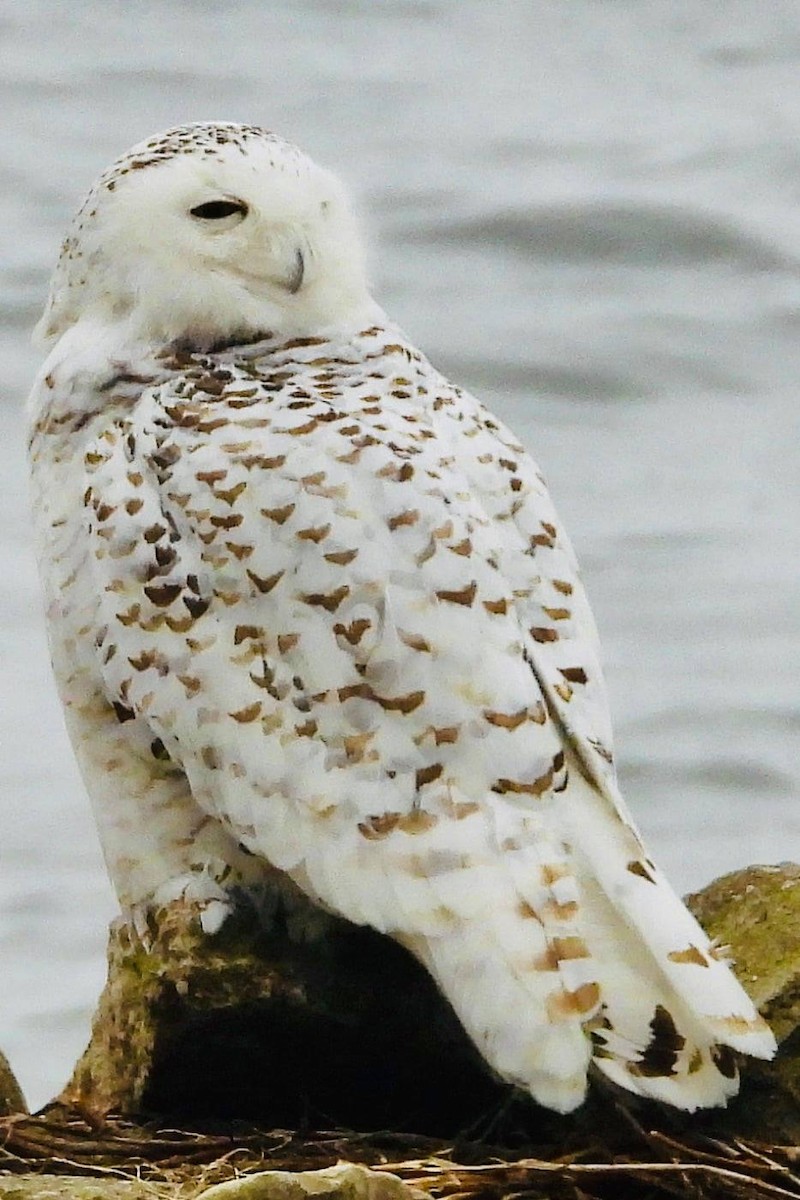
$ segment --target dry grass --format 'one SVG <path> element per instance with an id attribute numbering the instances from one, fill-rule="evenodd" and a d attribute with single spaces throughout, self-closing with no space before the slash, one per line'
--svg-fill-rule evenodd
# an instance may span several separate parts
<path id="1" fill-rule="evenodd" d="M 702 1200 L 771 1200 L 800 1196 L 800 1149 L 768 1145 L 748 1141 L 724 1141 L 702 1135 L 676 1137 L 643 1128 L 630 1118 L 627 1144 L 605 1145 L 600 1138 L 573 1141 L 566 1153 L 555 1153 L 552 1147 L 505 1148 L 467 1141 L 455 1142 L 388 1132 L 361 1134 L 341 1130 L 309 1134 L 232 1125 L 214 1130 L 179 1130 L 112 1119 L 100 1122 L 53 1105 L 39 1115 L 6 1117 L 0 1120 L 0 1171 L 8 1173 L 42 1173 L 140 1181 L 152 1184 L 154 1194 L 187 1199 L 213 1184 L 258 1170 L 309 1171 L 347 1160 L 392 1173 L 435 1200 L 540 1200 L 647 1200 L 673 1196 Z"/>

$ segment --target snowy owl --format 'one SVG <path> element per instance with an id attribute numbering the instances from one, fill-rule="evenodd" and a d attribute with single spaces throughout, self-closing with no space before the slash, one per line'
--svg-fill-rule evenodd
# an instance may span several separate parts
<path id="1" fill-rule="evenodd" d="M 285 140 L 255 126 L 200 122 L 172 129 L 134 148 L 103 173 L 76 216 L 61 252 L 38 335 L 50 349 L 30 398 L 30 442 L 38 545 L 55 673 L 74 748 L 94 805 L 108 867 L 124 911 L 191 897 L 211 930 L 260 871 L 281 872 L 322 908 L 396 938 L 428 969 L 491 1069 L 562 1113 L 583 1102 L 590 1065 L 629 1090 L 688 1110 L 724 1103 L 738 1088 L 734 1050 L 766 1058 L 775 1051 L 772 1035 L 718 953 L 648 856 L 617 788 L 597 636 L 571 548 L 535 463 L 511 433 L 473 397 L 447 381 L 388 319 L 369 294 L 357 227 L 341 184 Z"/>

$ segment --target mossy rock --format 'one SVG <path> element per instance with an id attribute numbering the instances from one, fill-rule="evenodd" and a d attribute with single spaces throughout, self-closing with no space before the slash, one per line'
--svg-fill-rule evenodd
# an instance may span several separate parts
<path id="1" fill-rule="evenodd" d="M 783 1042 L 800 1027 L 800 864 L 783 863 L 775 866 L 753 866 L 721 877 L 696 894 L 687 897 L 687 903 L 704 928 L 722 947 L 731 946 L 736 974 L 764 1017 L 770 1024 L 779 1042 Z"/>
<path id="2" fill-rule="evenodd" d="M 158 915 L 144 944 L 129 926 L 115 925 L 109 945 L 109 980 L 96 1015 L 92 1042 L 61 1099 L 87 1112 L 138 1115 L 149 1112 L 185 1121 L 198 1118 L 249 1119 L 266 1128 L 296 1128 L 308 1120 L 357 1129 L 381 1127 L 449 1137 L 507 1101 L 510 1091 L 492 1078 L 426 972 L 398 946 L 370 931 L 332 920 L 320 938 L 298 938 L 280 920 L 265 930 L 255 913 L 242 910 L 213 937 L 203 934 L 192 908 L 178 901 Z M 687 902 L 716 942 L 730 948 L 737 974 L 776 1033 L 782 1048 L 772 1064 L 744 1059 L 742 1093 L 727 1109 L 686 1115 L 646 1105 L 644 1120 L 654 1127 L 664 1123 L 800 1144 L 800 865 L 750 867 L 717 880 Z M 542 1111 L 521 1095 L 515 1098 L 514 1121 L 557 1142 L 569 1129 L 604 1129 L 611 1117 L 601 1094 L 595 1094 L 579 1113 L 567 1120 Z M 641 1106 L 626 1094 L 620 1101 L 638 1111 Z"/>
<path id="3" fill-rule="evenodd" d="M 784 863 L 773 866 L 753 866 L 721 877 L 697 894 L 687 897 L 687 903 L 704 928 L 723 948 L 729 946 L 736 974 L 775 1033 L 780 1048 L 773 1062 L 749 1060 L 743 1065 L 743 1089 L 727 1110 L 703 1115 L 702 1121 L 723 1132 L 800 1145 L 800 864 Z"/>
<path id="4" fill-rule="evenodd" d="M 324 1127 L 405 1129 L 447 1135 L 465 1127 L 502 1102 L 508 1088 L 493 1078 L 428 973 L 398 944 L 372 931 L 332 918 L 318 938 L 298 937 L 288 923 L 275 921 L 265 928 L 256 912 L 244 906 L 214 936 L 204 934 L 192 906 L 177 900 L 153 916 L 145 940 L 130 926 L 117 921 L 110 930 L 108 980 L 94 1017 L 91 1041 L 60 1099 L 69 1107 L 101 1117 L 110 1112 L 135 1118 L 150 1114 L 185 1122 L 194 1119 L 251 1120 L 263 1128 Z"/>

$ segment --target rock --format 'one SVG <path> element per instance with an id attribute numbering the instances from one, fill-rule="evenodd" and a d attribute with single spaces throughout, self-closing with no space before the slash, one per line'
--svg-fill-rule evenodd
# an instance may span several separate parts
<path id="1" fill-rule="evenodd" d="M 147 1113 L 167 1115 L 178 1121 L 209 1118 L 250 1120 L 266 1128 L 324 1127 L 410 1129 L 447 1137 L 502 1103 L 509 1090 L 492 1076 L 427 972 L 399 945 L 367 929 L 331 918 L 318 938 L 297 937 L 291 923 L 278 920 L 265 930 L 254 910 L 242 907 L 215 935 L 204 934 L 194 908 L 178 900 L 153 917 L 145 942 L 129 924 L 115 923 L 110 930 L 107 983 L 95 1013 L 91 1041 L 59 1101 L 100 1117 L 109 1112 L 134 1117 Z"/>
<path id="2" fill-rule="evenodd" d="M 168 1193 L 155 1189 L 152 1185 L 136 1180 L 89 1179 L 82 1177 L 40 1174 L 0 1176 L 0 1200 L 167 1200 Z M 184 1193 L 180 1200 L 190 1200 Z"/>
<path id="3" fill-rule="evenodd" d="M 701 1120 L 722 1133 L 760 1138 L 769 1143 L 800 1143 L 800 864 L 784 863 L 774 866 L 752 866 L 720 878 L 698 893 L 687 898 L 687 903 L 704 928 L 721 946 L 730 948 L 736 974 L 776 1034 L 780 1049 L 774 1061 L 766 1063 L 750 1059 L 743 1064 L 741 1093 L 724 1112 L 706 1113 Z"/>
<path id="4" fill-rule="evenodd" d="M 271 1171 L 248 1174 L 206 1189 L 202 1183 L 202 1172 L 198 1171 L 196 1182 L 186 1178 L 173 1184 L 147 1182 L 136 1179 L 126 1180 L 40 1174 L 0 1176 L 0 1200 L 174 1200 L 305 1200 L 308 1196 L 321 1200 L 425 1200 L 425 1194 L 403 1183 L 398 1177 L 387 1172 L 374 1171 L 359 1165 L 342 1163 L 327 1169 L 302 1172 Z"/>
<path id="5" fill-rule="evenodd" d="M 94 1019 L 92 1040 L 60 1100 L 88 1113 L 161 1114 L 178 1121 L 203 1118 L 251 1120 L 266 1128 L 331 1127 L 408 1130 L 447 1138 L 508 1103 L 509 1089 L 494 1080 L 426 972 L 395 942 L 331 917 L 319 936 L 299 936 L 291 921 L 276 919 L 266 931 L 254 910 L 242 908 L 213 936 L 204 933 L 192 907 L 178 900 L 153 918 L 144 942 L 131 926 L 118 923 L 110 931 L 108 980 Z M 697 917 L 719 944 L 730 946 L 738 975 L 776 1032 L 782 1048 L 774 1064 L 744 1060 L 742 1094 L 726 1109 L 687 1116 L 688 1127 L 800 1143 L 800 865 L 784 864 L 778 867 L 753 867 L 723 877 L 687 900 Z M 518 1093 L 512 1119 L 535 1136 L 562 1140 L 568 1129 L 595 1130 L 609 1120 L 602 1095 L 596 1095 L 569 1121 L 544 1112 Z M 683 1118 L 650 1105 L 652 1125 Z"/>
<path id="6" fill-rule="evenodd" d="M 708 933 L 722 945 L 731 947 L 736 974 L 781 1043 L 800 1026 L 800 864 L 783 863 L 775 866 L 752 866 L 717 879 L 700 892 L 686 898 L 689 907 Z"/>
<path id="7" fill-rule="evenodd" d="M 0 1051 L 0 1116 L 12 1115 L 18 1113 L 25 1113 L 29 1111 L 21 1089 L 6 1057 Z"/>
<path id="8" fill-rule="evenodd" d="M 363 1166 L 341 1162 L 333 1167 L 315 1171 L 297 1172 L 274 1171 L 258 1172 L 219 1184 L 200 1193 L 196 1200 L 303 1200 L 309 1196 L 345 1200 L 424 1200 L 426 1194 L 402 1182 L 396 1175 L 371 1170 Z"/>

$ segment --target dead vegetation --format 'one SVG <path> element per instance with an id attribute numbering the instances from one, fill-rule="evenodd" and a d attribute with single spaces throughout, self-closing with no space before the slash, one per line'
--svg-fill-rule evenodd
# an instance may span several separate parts
<path id="1" fill-rule="evenodd" d="M 800 1196 L 800 1149 L 698 1134 L 678 1136 L 640 1126 L 628 1113 L 623 1119 L 618 1108 L 610 1138 L 573 1135 L 566 1144 L 510 1147 L 462 1139 L 443 1140 L 385 1131 L 365 1134 L 341 1130 L 302 1134 L 286 1130 L 266 1131 L 238 1124 L 213 1129 L 174 1129 L 110 1118 L 97 1123 L 57 1105 L 39 1114 L 7 1117 L 0 1120 L 0 1170 L 9 1175 L 88 1176 L 100 1180 L 130 1180 L 153 1185 L 153 1195 L 190 1199 L 215 1184 L 263 1171 L 312 1172 L 346 1161 L 396 1176 L 417 1193 L 454 1200 L 540 1200 L 646 1200 L 675 1196 L 693 1200 L 754 1200 Z"/>

